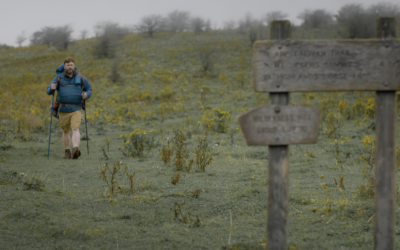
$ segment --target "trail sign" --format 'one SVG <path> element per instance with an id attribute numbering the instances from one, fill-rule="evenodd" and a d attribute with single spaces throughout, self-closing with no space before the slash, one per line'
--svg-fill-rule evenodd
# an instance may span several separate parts
<path id="1" fill-rule="evenodd" d="M 400 41 L 392 39 L 396 37 L 396 18 L 377 18 L 377 40 L 339 41 L 291 41 L 291 24 L 287 21 L 272 21 L 270 27 L 270 36 L 273 41 L 256 42 L 254 46 L 253 65 L 253 86 L 255 91 L 270 92 L 271 106 L 264 106 L 251 111 L 239 117 L 240 124 L 248 145 L 269 145 L 268 204 L 267 235 L 268 249 L 287 249 L 288 178 L 289 160 L 289 151 L 288 144 L 297 143 L 313 143 L 316 138 L 308 139 L 300 135 L 301 128 L 305 128 L 300 120 L 291 122 L 291 115 L 301 114 L 307 110 L 290 110 L 295 107 L 286 106 L 289 102 L 289 91 L 333 91 L 376 90 L 376 176 L 375 185 L 376 189 L 375 206 L 375 235 L 374 250 L 395 249 L 396 160 L 395 156 L 396 140 L 396 129 L 397 99 L 396 90 L 400 90 Z M 311 128 L 316 124 L 315 120 L 311 119 L 305 123 Z M 307 114 L 319 117 L 319 110 Z M 271 118 L 273 112 L 277 113 L 282 112 L 277 118 Z M 286 137 L 285 133 L 294 133 Z M 282 142 L 275 144 L 274 140 Z M 290 139 L 290 136 L 299 138 Z"/>
<path id="2" fill-rule="evenodd" d="M 400 90 L 400 40 L 369 40 L 340 40 L 336 41 L 328 40 L 302 41 L 283 40 L 259 41 L 254 44 L 253 65 L 253 86 L 255 91 L 279 92 L 302 91 L 332 91 L 377 90 Z"/>
<path id="3" fill-rule="evenodd" d="M 318 136 L 320 112 L 321 112 L 320 108 L 312 107 L 277 105 L 264 105 L 239 116 L 238 120 L 242 131 L 248 145 L 278 145 L 299 144 L 316 143 Z"/>

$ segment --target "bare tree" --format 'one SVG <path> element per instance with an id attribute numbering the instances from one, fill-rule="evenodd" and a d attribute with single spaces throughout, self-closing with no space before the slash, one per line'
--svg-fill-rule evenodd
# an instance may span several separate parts
<path id="1" fill-rule="evenodd" d="M 251 13 L 247 13 L 244 18 L 244 19 L 239 20 L 238 27 L 238 29 L 237 27 L 239 33 L 245 34 L 249 29 L 258 27 L 258 26 L 262 25 L 262 23 L 261 21 L 254 18 Z"/>
<path id="2" fill-rule="evenodd" d="M 278 20 L 282 20 L 287 18 L 288 16 L 287 14 L 280 11 L 272 11 L 270 12 L 269 12 L 263 16 L 263 20 L 267 26 L 272 22 L 270 21 Z"/>
<path id="3" fill-rule="evenodd" d="M 263 39 L 265 31 L 266 31 L 265 27 L 263 23 L 262 19 L 257 19 L 253 17 L 251 13 L 247 13 L 244 18 L 244 19 L 239 20 L 237 30 L 238 33 L 245 35 L 247 35 L 250 41 L 251 45 L 252 46 L 256 40 L 261 39 Z"/>
<path id="4" fill-rule="evenodd" d="M 232 30 L 236 28 L 236 21 L 232 20 L 231 20 L 224 22 L 223 27 L 224 30 Z"/>
<path id="5" fill-rule="evenodd" d="M 384 3 L 379 3 L 371 5 L 367 10 L 367 12 L 376 18 L 379 17 L 395 17 L 399 18 L 400 16 L 400 9 L 399 5 L 392 3 L 388 3 L 382 2 Z"/>
<path id="6" fill-rule="evenodd" d="M 150 38 L 152 38 L 154 33 L 157 32 L 165 30 L 166 26 L 166 19 L 160 15 L 149 15 L 142 18 L 140 23 L 139 24 L 135 26 L 136 30 L 142 33 L 147 33 Z"/>
<path id="7" fill-rule="evenodd" d="M 171 32 L 182 32 L 189 29 L 190 14 L 187 12 L 175 10 L 175 11 L 172 12 L 168 14 L 167 19 L 167 26 L 168 26 L 167 30 Z"/>
<path id="8" fill-rule="evenodd" d="M 71 41 L 71 34 L 73 31 L 69 24 L 64 26 L 56 27 L 45 27 L 38 31 L 33 34 L 30 40 L 31 44 L 36 45 L 43 45 L 54 46 L 58 48 L 59 49 L 67 49 L 69 44 Z"/>
<path id="9" fill-rule="evenodd" d="M 64 26 L 56 27 L 54 35 L 54 40 L 53 38 L 54 43 L 58 48 L 66 50 L 68 48 L 69 44 L 71 41 L 72 40 L 71 35 L 73 31 L 69 24 Z"/>
<path id="10" fill-rule="evenodd" d="M 211 31 L 212 29 L 210 20 L 208 19 L 205 23 L 205 28 L 204 26 L 205 31 Z"/>
<path id="11" fill-rule="evenodd" d="M 55 32 L 55 28 L 46 26 L 39 31 L 34 32 L 30 41 L 31 41 L 31 44 L 36 45 L 46 45 L 50 46 L 52 41 L 52 36 L 53 36 Z"/>
<path id="12" fill-rule="evenodd" d="M 22 42 L 23 44 L 27 39 L 27 37 L 25 31 L 24 31 L 19 35 L 17 36 L 16 41 L 16 42 L 20 48 L 22 46 Z"/>
<path id="13" fill-rule="evenodd" d="M 206 22 L 200 17 L 196 17 L 191 20 L 191 30 L 196 34 L 202 33 L 204 30 L 206 26 Z"/>
<path id="14" fill-rule="evenodd" d="M 217 52 L 215 46 L 216 48 L 215 44 L 209 41 L 200 41 L 197 46 L 198 56 L 201 66 L 201 71 L 204 77 L 208 72 L 209 72 L 213 71 L 215 63 L 215 53 Z"/>
<path id="15" fill-rule="evenodd" d="M 6 44 L 0 44 L 0 51 L 4 49 L 5 50 L 12 48 L 13 47 Z"/>
<path id="16" fill-rule="evenodd" d="M 81 30 L 80 33 L 80 39 L 83 40 L 87 39 L 89 31 L 88 33 L 88 30 L 84 29 L 85 30 Z"/>
<path id="17" fill-rule="evenodd" d="M 333 22 L 333 14 L 330 13 L 323 9 L 318 9 L 314 10 L 305 10 L 299 14 L 298 18 L 302 20 L 303 20 L 302 25 L 306 27 L 313 28 L 321 28 L 323 25 L 328 24 Z"/>
<path id="18" fill-rule="evenodd" d="M 93 52 L 98 57 L 106 57 L 111 58 L 115 56 L 116 48 L 119 40 L 126 34 L 127 34 L 127 30 L 123 28 L 117 23 L 109 21 L 104 22 L 99 22 L 94 26 L 95 36 L 99 38 L 96 44 L 95 44 Z"/>
<path id="19" fill-rule="evenodd" d="M 350 39 L 359 38 L 369 38 L 374 35 L 373 32 L 373 25 L 371 28 L 371 22 L 369 21 L 370 17 L 364 8 L 361 4 L 348 4 L 341 7 L 338 12 L 338 15 L 335 16 L 339 24 L 346 30 L 345 38 L 352 38 Z"/>
<path id="20" fill-rule="evenodd" d="M 376 22 L 375 22 L 378 17 L 395 17 L 397 18 L 397 22 L 398 28 L 400 25 L 400 7 L 398 4 L 383 2 L 371 5 L 367 10 L 368 13 L 373 22 L 372 27 L 374 27 L 374 32 L 375 30 Z"/>
<path id="21" fill-rule="evenodd" d="M 110 21 L 104 21 L 102 22 L 98 22 L 94 27 L 95 36 L 97 37 L 110 36 L 117 37 L 121 37 L 127 34 L 127 30 L 121 27 L 118 23 Z"/>
<path id="22" fill-rule="evenodd" d="M 354 38 L 373 38 L 376 36 L 375 32 L 376 22 L 376 18 L 381 17 L 397 17 L 400 25 L 400 9 L 399 5 L 391 3 L 380 3 L 372 5 L 366 9 L 360 4 L 349 4 L 345 5 L 338 11 L 338 15 L 335 16 L 339 24 L 344 28 L 346 32 L 343 36 L 346 38 L 356 39 Z"/>

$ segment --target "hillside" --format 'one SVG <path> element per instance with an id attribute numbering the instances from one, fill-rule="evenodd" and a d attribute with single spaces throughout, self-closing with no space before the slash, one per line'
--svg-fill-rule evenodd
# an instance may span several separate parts
<path id="1" fill-rule="evenodd" d="M 46 46 L 33 46 L 0 50 L 0 193 L 3 198 L 0 202 L 0 240 L 7 249 L 128 249 L 134 246 L 140 249 L 265 249 L 266 229 L 268 147 L 247 147 L 237 122 L 237 116 L 269 101 L 268 93 L 255 93 L 252 88 L 252 47 L 248 36 L 230 32 L 216 31 L 199 35 L 157 33 L 153 39 L 137 34 L 126 35 L 118 44 L 115 58 L 98 58 L 93 51 L 99 40 L 92 39 L 73 42 L 65 52 Z M 373 92 L 323 92 L 319 93 L 290 93 L 290 105 L 319 106 L 322 110 L 318 144 L 290 146 L 288 242 L 289 249 L 365 249 L 373 246 L 374 182 L 374 164 L 373 159 L 375 143 L 375 101 Z M 45 90 L 55 75 L 55 70 L 67 56 L 73 56 L 79 71 L 87 77 L 93 88 L 93 95 L 87 103 L 88 132 L 81 124 L 81 144 L 82 156 L 76 161 L 64 160 L 59 121 L 52 119 L 50 159 L 47 159 L 51 98 Z M 293 39 L 337 39 L 336 29 L 312 30 L 294 28 Z M 89 137 L 90 155 L 86 148 L 86 131 Z"/>

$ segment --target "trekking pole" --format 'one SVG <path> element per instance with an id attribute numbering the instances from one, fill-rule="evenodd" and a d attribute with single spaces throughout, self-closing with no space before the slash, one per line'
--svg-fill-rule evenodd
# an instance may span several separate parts
<path id="1" fill-rule="evenodd" d="M 89 154 L 89 145 L 88 140 L 89 142 L 87 127 L 86 112 L 86 108 L 85 99 L 84 101 L 84 105 L 85 119 L 86 133 L 87 146 L 88 156 Z"/>
<path id="2" fill-rule="evenodd" d="M 54 102 L 54 93 L 53 91 L 52 99 L 52 103 L 50 111 L 51 120 L 50 121 L 49 137 L 48 150 L 48 158 L 49 160 L 50 144 L 51 135 L 52 119 L 52 114 Z"/>

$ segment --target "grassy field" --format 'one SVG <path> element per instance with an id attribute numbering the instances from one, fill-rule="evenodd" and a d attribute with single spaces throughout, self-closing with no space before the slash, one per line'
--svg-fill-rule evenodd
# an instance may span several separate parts
<path id="1" fill-rule="evenodd" d="M 51 47 L 31 47 L 0 51 L 0 85 L 2 90 L 0 104 L 0 229 L 0 249 L 264 249 L 266 245 L 268 154 L 268 147 L 247 147 L 236 120 L 237 115 L 268 102 L 268 93 L 254 93 L 251 86 L 251 63 L 252 51 L 248 36 L 228 33 L 209 33 L 201 35 L 181 34 L 175 35 L 159 34 L 153 40 L 137 35 L 129 35 L 119 42 L 117 58 L 96 58 L 91 49 L 96 43 L 96 39 L 74 42 L 67 51 L 56 51 Z M 372 249 L 374 229 L 374 162 L 371 158 L 374 148 L 375 125 L 374 120 L 375 109 L 374 92 L 343 92 L 339 93 L 292 93 L 290 103 L 294 105 L 308 105 L 322 107 L 322 113 L 318 144 L 290 146 L 288 242 L 289 249 Z M 87 151 L 85 125 L 81 125 L 81 144 L 82 156 L 77 160 L 64 160 L 60 128 L 57 120 L 53 120 L 50 158 L 47 159 L 49 116 L 47 109 L 51 102 L 51 96 L 46 95 L 45 90 L 54 75 L 55 70 L 69 54 L 74 57 L 78 68 L 89 80 L 93 88 L 93 96 L 88 102 L 87 114 L 90 155 Z M 202 155 L 213 159 L 208 164 L 203 161 L 203 170 L 197 161 Z M 292 35 L 304 39 L 312 36 L 303 31 Z M 105 167 L 105 163 L 111 169 L 121 167 L 113 176 Z M 112 83 L 111 79 L 116 73 L 118 80 Z M 118 72 L 113 71 L 114 64 L 118 66 Z M 396 236 L 400 234 L 400 229 L 396 226 Z M 399 199 L 395 213 L 399 213 Z M 399 236 L 395 246 L 400 247 Z"/>

